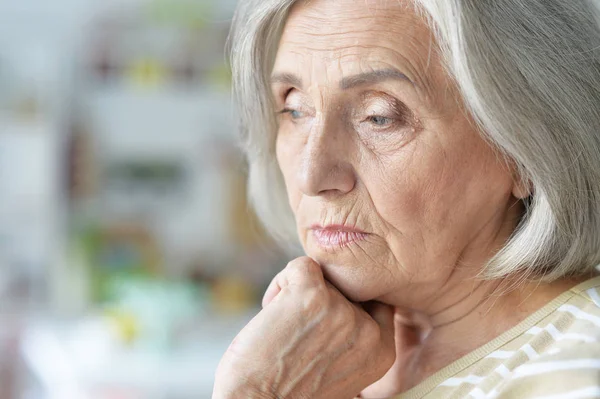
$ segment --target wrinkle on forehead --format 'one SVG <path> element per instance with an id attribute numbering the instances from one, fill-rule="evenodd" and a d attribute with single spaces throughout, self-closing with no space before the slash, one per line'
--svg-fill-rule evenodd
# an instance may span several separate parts
<path id="1" fill-rule="evenodd" d="M 396 67 L 415 83 L 422 97 L 432 99 L 439 90 L 439 85 L 434 84 L 432 75 L 440 73 L 439 62 L 432 48 L 435 44 L 432 34 L 423 18 L 416 13 L 414 6 L 406 1 L 393 0 L 311 0 L 297 3 L 292 9 L 284 30 L 280 43 L 279 51 L 285 58 L 289 58 L 285 64 L 294 65 L 303 73 L 313 73 L 308 78 L 318 77 L 322 80 L 332 75 L 331 67 L 341 71 L 351 63 L 355 63 L 361 72 L 387 65 Z"/>
<path id="2" fill-rule="evenodd" d="M 359 0 L 318 0 L 296 3 L 291 11 L 286 24 L 286 31 L 294 31 L 294 37 L 287 37 L 284 31 L 284 40 L 303 39 L 298 44 L 317 43 L 313 50 L 326 50 L 329 46 L 337 46 L 339 42 L 346 44 L 354 42 L 359 45 L 367 39 L 382 42 L 389 42 L 391 36 L 396 35 L 404 40 L 408 39 L 418 42 L 429 38 L 429 30 L 424 20 L 416 15 L 413 9 L 405 6 L 396 1 L 380 1 L 376 3 L 391 3 L 386 7 L 380 7 L 374 12 L 370 12 L 370 8 Z M 428 39 L 423 44 L 427 45 Z"/>

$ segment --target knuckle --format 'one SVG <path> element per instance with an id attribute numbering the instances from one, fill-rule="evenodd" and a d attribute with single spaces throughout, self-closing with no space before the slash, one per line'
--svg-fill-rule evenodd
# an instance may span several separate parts
<path id="1" fill-rule="evenodd" d="M 396 360 L 396 354 L 394 350 L 379 350 L 376 357 L 372 357 L 370 362 L 377 371 L 378 375 L 383 375 L 391 368 L 392 368 Z"/>
<path id="2" fill-rule="evenodd" d="M 302 304 L 304 309 L 315 312 L 320 312 L 328 307 L 330 302 L 330 298 L 324 290 L 316 288 L 310 288 L 303 293 L 302 298 Z"/>
<path id="3" fill-rule="evenodd" d="M 304 256 L 295 259 L 289 262 L 286 268 L 287 269 L 298 272 L 308 274 L 312 274 L 319 271 L 319 267 L 317 263 L 309 257 Z"/>
<path id="4" fill-rule="evenodd" d="M 329 317 L 329 322 L 333 329 L 337 330 L 342 335 L 348 335 L 355 331 L 356 322 L 352 316 L 348 314 L 348 313 L 344 307 L 336 306 L 330 306 Z"/>
<path id="5" fill-rule="evenodd" d="M 377 369 L 382 371 L 385 373 L 390 368 L 391 368 L 396 360 L 396 352 L 394 346 L 390 347 L 384 343 L 384 335 L 378 323 L 372 319 L 368 319 L 361 332 L 364 345 L 369 348 L 370 355 L 367 362 Z"/>
<path id="6" fill-rule="evenodd" d="M 384 376 L 394 365 L 396 361 L 396 355 L 395 351 L 391 350 L 384 351 L 382 350 L 369 352 L 364 363 L 368 365 L 368 369 L 372 371 L 373 374 L 377 376 L 377 380 L 378 379 Z"/>
<path id="7" fill-rule="evenodd" d="M 395 351 L 388 350 L 386 351 L 382 351 L 381 360 L 381 364 L 382 366 L 385 370 L 386 371 L 393 366 L 396 360 L 396 355 Z"/>
<path id="8" fill-rule="evenodd" d="M 357 317 L 355 312 L 351 304 L 347 302 L 342 302 L 336 301 L 330 308 L 328 318 L 331 329 L 336 332 L 336 335 L 348 342 L 349 348 L 353 348 L 358 343 L 362 344 L 361 329 L 360 321 Z"/>
<path id="9" fill-rule="evenodd" d="M 289 262 L 284 271 L 285 277 L 288 281 L 304 285 L 314 285 L 322 280 L 322 273 L 319 265 L 313 260 L 307 257 L 301 257 Z"/>

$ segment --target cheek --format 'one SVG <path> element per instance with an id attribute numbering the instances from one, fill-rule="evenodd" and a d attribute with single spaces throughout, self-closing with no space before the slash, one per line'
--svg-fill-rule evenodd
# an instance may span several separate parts
<path id="1" fill-rule="evenodd" d="M 422 222 L 427 214 L 427 210 L 431 204 L 427 204 L 426 200 L 430 201 L 434 198 L 427 198 L 428 185 L 432 183 L 427 181 L 427 173 L 419 166 L 414 157 L 390 157 L 383 162 L 379 162 L 377 169 L 363 179 L 375 208 L 385 224 L 387 224 L 386 229 L 391 232 L 399 231 L 402 235 L 423 227 Z M 435 165 L 428 164 L 427 168 L 432 170 L 437 169 Z M 421 172 L 416 173 L 417 169 Z"/>
<path id="2" fill-rule="evenodd" d="M 283 139 L 279 135 L 276 141 L 276 158 L 285 183 L 288 196 L 288 200 L 293 211 L 296 212 L 297 206 L 301 197 L 301 193 L 296 184 L 297 163 L 300 156 L 300 146 L 296 145 L 288 139 Z"/>
<path id="3" fill-rule="evenodd" d="M 400 231 L 402 239 L 417 240 L 430 246 L 435 241 L 443 241 L 446 246 L 466 235 L 493 212 L 500 208 L 510 192 L 511 182 L 510 177 L 497 160 L 491 149 L 479 138 L 468 138 L 469 145 L 443 145 L 432 140 L 418 142 L 414 148 L 399 155 L 378 160 L 377 173 L 370 173 L 364 180 L 375 207 L 390 231 Z"/>

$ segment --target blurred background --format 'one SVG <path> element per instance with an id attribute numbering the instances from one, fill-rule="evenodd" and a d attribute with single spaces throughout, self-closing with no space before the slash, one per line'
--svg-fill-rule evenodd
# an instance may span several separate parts
<path id="1" fill-rule="evenodd" d="M 246 201 L 244 161 L 238 147 L 235 116 L 230 97 L 230 79 L 224 49 L 236 0 L 0 0 L 0 399 L 134 399 L 202 399 L 211 397 L 214 370 L 234 335 L 256 313 L 262 292 L 286 260 L 263 235 Z"/>

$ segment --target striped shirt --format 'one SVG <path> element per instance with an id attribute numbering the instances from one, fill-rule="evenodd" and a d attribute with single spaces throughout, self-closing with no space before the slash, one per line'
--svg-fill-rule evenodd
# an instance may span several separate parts
<path id="1" fill-rule="evenodd" d="M 438 398 L 511 399 L 575 399 L 600 398 L 600 277 L 595 277 L 565 292 L 514 327 L 490 342 L 444 368 L 407 392 L 394 397 L 394 399 Z"/>

